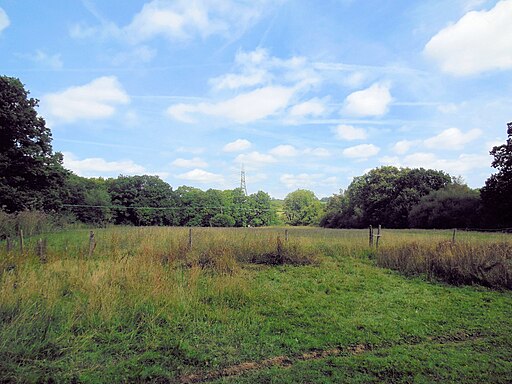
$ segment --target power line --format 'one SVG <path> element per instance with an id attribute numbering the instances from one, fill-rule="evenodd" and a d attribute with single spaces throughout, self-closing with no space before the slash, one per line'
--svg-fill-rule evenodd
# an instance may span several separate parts
<path id="1" fill-rule="evenodd" d="M 193 209 L 220 209 L 220 210 L 233 208 L 236 209 L 236 207 L 220 206 L 198 206 L 194 207 L 190 206 L 166 207 L 159 207 L 137 206 L 127 206 L 113 205 L 109 206 L 103 205 L 95 205 L 73 204 L 64 204 L 61 206 L 66 207 L 91 208 L 121 209 L 142 209 L 165 210 L 170 210 Z M 265 211 L 271 211 L 273 208 L 263 208 L 243 207 L 242 210 Z"/>

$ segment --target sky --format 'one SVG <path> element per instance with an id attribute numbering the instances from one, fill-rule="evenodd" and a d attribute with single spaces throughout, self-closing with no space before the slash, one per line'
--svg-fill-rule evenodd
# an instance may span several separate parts
<path id="1" fill-rule="evenodd" d="M 40 100 L 38 111 L 52 131 L 54 151 L 63 152 L 65 167 L 84 177 L 111 177 L 140 174 L 158 175 L 174 188 L 185 185 L 206 189 L 232 189 L 240 186 L 240 169 L 244 166 L 248 193 L 263 190 L 278 199 L 297 189 L 310 189 L 321 199 L 348 187 L 353 178 L 383 165 L 437 169 L 462 178 L 473 188 L 481 187 L 492 172 L 490 149 L 506 141 L 506 124 L 512 119 L 512 0 L 396 0 L 392 1 L 354 0 L 151 0 L 0 0 L 0 74 L 19 78 L 33 97 Z"/>

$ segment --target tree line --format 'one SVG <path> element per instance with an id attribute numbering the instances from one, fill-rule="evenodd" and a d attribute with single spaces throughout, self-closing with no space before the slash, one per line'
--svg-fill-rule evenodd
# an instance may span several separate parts
<path id="1" fill-rule="evenodd" d="M 135 225 L 218 226 L 265 226 L 285 223 L 291 225 L 318 225 L 334 228 L 356 228 L 374 224 L 398 228 L 414 227 L 429 228 L 512 226 L 512 122 L 507 125 L 508 142 L 492 149 L 491 154 L 495 157 L 492 166 L 497 170 L 480 190 L 472 190 L 460 180 L 440 171 L 420 168 L 414 169 L 385 166 L 374 169 L 354 179 L 348 188 L 322 202 L 311 191 L 300 189 L 291 193 L 282 201 L 275 201 L 263 190 L 248 196 L 239 188 L 224 191 L 212 189 L 205 191 L 184 185 L 175 189 L 157 176 L 141 175 L 105 179 L 81 177 L 64 168 L 62 154 L 53 152 L 51 132 L 37 112 L 38 100 L 31 98 L 19 79 L 0 75 L 0 210 L 7 214 L 28 211 L 41 211 L 61 215 L 70 215 L 81 222 L 98 225 L 107 223 Z"/>

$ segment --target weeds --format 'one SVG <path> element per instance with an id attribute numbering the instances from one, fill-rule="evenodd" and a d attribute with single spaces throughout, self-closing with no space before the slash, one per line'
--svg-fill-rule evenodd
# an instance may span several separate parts
<path id="1" fill-rule="evenodd" d="M 398 245 L 382 247 L 377 254 L 377 265 L 396 270 L 407 275 L 420 275 L 425 274 L 427 278 L 440 280 L 454 285 L 469 284 L 477 284 L 494 288 L 503 288 L 512 289 L 512 244 L 504 242 L 496 243 L 462 242 L 456 243 L 445 241 L 432 244 L 414 242 Z"/>

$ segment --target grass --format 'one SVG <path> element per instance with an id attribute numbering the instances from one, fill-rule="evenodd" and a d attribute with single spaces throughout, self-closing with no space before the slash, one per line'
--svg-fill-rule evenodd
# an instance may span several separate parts
<path id="1" fill-rule="evenodd" d="M 70 382 L 93 383 L 126 382 L 180 382 L 190 375 L 204 375 L 246 362 L 260 362 L 273 357 L 287 356 L 294 364 L 287 368 L 273 365 L 245 372 L 240 376 L 216 378 L 216 382 L 512 382 L 512 293 L 478 286 L 457 286 L 427 281 L 423 276 L 407 278 L 392 270 L 378 267 L 375 252 L 368 248 L 366 231 L 299 228 L 288 229 L 288 242 L 282 228 L 248 229 L 193 229 L 192 249 L 188 249 L 188 228 L 129 228 L 117 227 L 94 231 L 97 243 L 92 258 L 88 257 L 88 231 L 61 232 L 47 236 L 47 255 L 43 263 L 34 251 L 38 238 L 27 239 L 25 255 L 12 251 L 7 254 L 2 244 L 0 260 L 0 382 Z M 413 244 L 423 244 L 452 239 L 448 231 L 384 231 L 380 248 Z M 460 233 L 457 242 L 472 244 L 512 243 L 506 235 L 487 235 Z M 360 348 L 362 353 L 344 353 L 308 361 L 299 357 L 306 353 L 337 348 L 344 351 Z"/>

